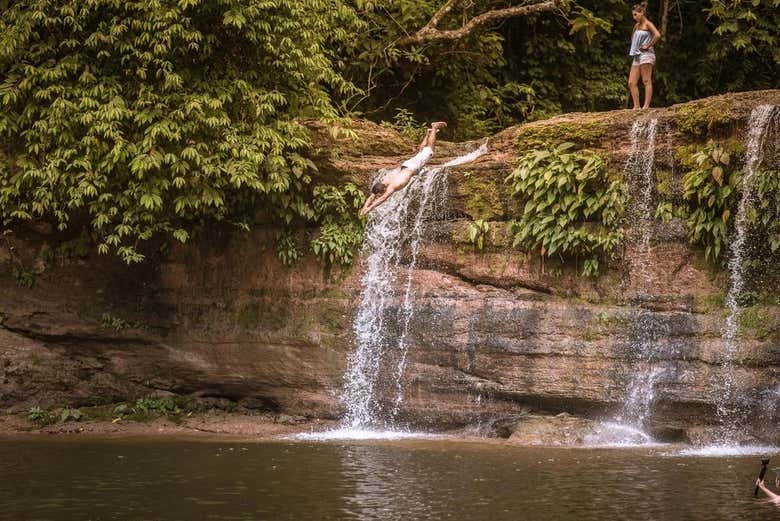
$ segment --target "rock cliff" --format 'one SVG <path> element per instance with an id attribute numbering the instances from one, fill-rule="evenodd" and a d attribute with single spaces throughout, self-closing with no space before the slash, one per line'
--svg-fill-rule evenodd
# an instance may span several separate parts
<path id="1" fill-rule="evenodd" d="M 777 441 L 777 433 L 763 427 L 777 421 L 778 383 L 780 379 L 780 306 L 764 299 L 743 312 L 734 367 L 724 370 L 723 301 L 729 274 L 706 262 L 700 247 L 689 246 L 683 222 L 654 223 L 644 285 L 639 290 L 632 222 L 625 222 L 626 239 L 618 255 L 595 277 L 580 277 L 577 262 L 556 262 L 510 247 L 505 226 L 520 211 L 503 181 L 521 154 L 540 143 L 573 142 L 601 153 L 613 170 L 620 173 L 630 148 L 629 130 L 636 117 L 659 119 L 655 167 L 679 185 L 680 174 L 674 151 L 681 145 L 743 135 L 749 113 L 757 104 L 780 104 L 780 90 L 725 95 L 649 112 L 620 111 L 567 115 L 508 129 L 489 139 L 490 152 L 474 163 L 450 170 L 448 207 L 421 249 L 413 278 L 416 311 L 411 325 L 410 354 L 401 421 L 437 429 L 480 426 L 485 432 L 509 437 L 516 424 L 567 413 L 588 420 L 611 418 L 623 403 L 627 385 L 638 372 L 660 371 L 649 429 L 663 439 L 700 439 L 716 421 L 714 399 L 727 370 L 749 403 L 756 405 L 751 435 Z M 347 356 L 354 344 L 352 321 L 360 289 L 360 261 L 353 268 L 327 267 L 310 255 L 289 269 L 275 258 L 274 228 L 258 224 L 249 234 L 211 228 L 190 244 L 156 252 L 142 265 L 129 267 L 115 259 L 63 248 L 56 232 L 41 224 L 5 235 L 0 253 L 0 407 L 21 412 L 32 406 L 81 405 L 121 401 L 161 391 L 203 397 L 226 398 L 240 407 L 321 418 L 337 418 L 344 410 L 339 398 Z M 337 140 L 313 122 L 318 137 L 314 160 L 324 174 L 366 186 L 376 169 L 397 164 L 415 145 L 394 131 L 365 122 L 354 122 L 359 140 Z M 466 225 L 475 218 L 490 223 L 486 248 L 478 252 L 466 238 Z M 650 359 L 638 359 L 632 348 L 639 326 L 650 332 L 659 352 Z M 436 158 L 450 158 L 475 143 L 444 143 L 438 149 Z M 773 281 L 755 291 L 772 292 Z"/>

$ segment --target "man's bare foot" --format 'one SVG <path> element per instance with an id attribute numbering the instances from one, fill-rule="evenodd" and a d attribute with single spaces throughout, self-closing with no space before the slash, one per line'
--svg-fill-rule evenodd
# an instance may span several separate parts
<path id="1" fill-rule="evenodd" d="M 443 121 L 439 121 L 431 124 L 431 128 L 435 130 L 437 130 L 439 129 L 447 126 L 447 123 Z"/>

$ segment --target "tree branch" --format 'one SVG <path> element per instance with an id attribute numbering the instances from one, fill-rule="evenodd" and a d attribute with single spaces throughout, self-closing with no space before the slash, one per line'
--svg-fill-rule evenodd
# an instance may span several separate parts
<path id="1" fill-rule="evenodd" d="M 465 37 L 476 28 L 492 21 L 550 11 L 558 9 L 565 10 L 566 0 L 547 0 L 528 5 L 524 5 L 492 10 L 481 14 L 471 19 L 460 28 L 452 30 L 438 30 L 437 26 L 443 17 L 449 13 L 459 0 L 448 0 L 429 21 L 429 22 L 414 34 L 400 38 L 395 44 L 399 46 L 406 46 L 436 40 L 447 40 L 451 41 Z"/>
<path id="2" fill-rule="evenodd" d="M 443 17 L 447 15 L 458 2 L 460 0 L 448 0 L 433 16 L 423 29 L 429 28 L 437 28 L 439 23 Z"/>

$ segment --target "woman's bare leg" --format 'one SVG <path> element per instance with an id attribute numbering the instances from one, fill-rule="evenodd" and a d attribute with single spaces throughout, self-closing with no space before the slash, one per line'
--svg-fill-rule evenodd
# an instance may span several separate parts
<path id="1" fill-rule="evenodd" d="M 633 109 L 640 109 L 639 96 L 639 92 L 638 83 L 640 76 L 640 66 L 635 66 L 631 65 L 628 81 L 628 85 L 630 92 L 633 104 Z"/>
<path id="2" fill-rule="evenodd" d="M 649 109 L 653 94 L 652 77 L 653 64 L 643 64 L 639 66 L 639 67 L 642 80 L 644 87 L 645 98 L 643 108 L 646 109 Z"/>

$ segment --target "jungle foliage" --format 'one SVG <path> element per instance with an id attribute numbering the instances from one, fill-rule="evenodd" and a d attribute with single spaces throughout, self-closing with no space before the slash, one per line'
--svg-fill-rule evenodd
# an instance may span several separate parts
<path id="1" fill-rule="evenodd" d="M 506 179 L 510 186 L 510 194 L 525 203 L 520 219 L 510 223 L 509 230 L 515 247 L 538 251 L 543 256 L 579 257 L 583 259 L 583 275 L 592 275 L 598 273 L 600 260 L 611 255 L 622 239 L 620 224 L 627 196 L 623 180 L 609 178 L 605 163 L 599 155 L 586 150 L 572 152 L 573 144 L 566 142 L 553 149 L 536 149 L 522 156 L 517 167 Z"/>
<path id="2" fill-rule="evenodd" d="M 711 140 L 704 146 L 691 145 L 679 147 L 677 157 L 683 169 L 681 198 L 677 200 L 670 194 L 664 194 L 656 209 L 655 217 L 666 222 L 676 217 L 686 222 L 690 243 L 703 246 L 706 260 L 715 263 L 722 261 L 724 252 L 734 231 L 734 218 L 738 212 L 744 181 L 743 151 L 741 144 L 730 141 L 720 142 Z M 749 248 L 758 247 L 758 257 L 767 258 L 766 246 L 772 254 L 780 249 L 780 172 L 758 164 L 758 169 L 752 178 L 751 197 L 745 209 L 745 222 Z"/>
<path id="3" fill-rule="evenodd" d="M 338 115 L 330 96 L 350 93 L 356 89 L 336 71 L 334 51 L 358 23 L 354 10 L 330 0 L 288 1 L 110 0 L 75 1 L 38 0 L 14 2 L 0 17 L 0 130 L 5 154 L 15 159 L 0 169 L 0 217 L 4 224 L 42 218 L 52 219 L 62 230 L 72 224 L 89 227 L 102 253 L 113 249 L 128 262 L 143 260 L 138 245 L 161 233 L 186 242 L 195 224 L 204 220 L 225 220 L 245 227 L 258 209 L 264 218 L 283 223 L 321 219 L 312 203 L 315 167 L 304 155 L 310 140 L 301 118 L 337 119 Z"/>
<path id="4" fill-rule="evenodd" d="M 687 222 L 690 242 L 705 246 L 705 256 L 709 261 L 719 258 L 723 247 L 728 241 L 728 223 L 736 203 L 742 178 L 741 171 L 734 166 L 730 153 L 717 143 L 711 142 L 682 163 L 688 170 L 682 180 L 685 199 L 687 203 Z"/>
<path id="5" fill-rule="evenodd" d="M 412 136 L 416 121 L 447 119 L 451 138 L 480 137 L 503 127 L 565 111 L 610 109 L 626 107 L 627 48 L 631 30 L 630 3 L 619 0 L 558 0 L 554 9 L 484 23 L 453 40 L 409 40 L 441 13 L 437 29 L 453 31 L 481 13 L 535 2 L 415 0 L 216 0 L 0 0 L 0 219 L 4 228 L 33 220 L 47 220 L 77 237 L 85 228 L 101 253 L 113 251 L 129 262 L 143 260 L 146 242 L 158 237 L 186 241 L 205 223 L 220 221 L 244 228 L 258 221 L 288 226 L 277 245 L 281 258 L 291 263 L 310 247 L 329 262 L 349 262 L 361 226 L 350 218 L 355 199 L 346 186 L 331 187 L 309 160 L 311 137 L 305 119 L 335 120 L 357 116 L 400 125 Z M 656 104 L 680 102 L 722 91 L 778 87 L 780 0 L 677 0 L 649 6 L 652 21 L 665 20 L 665 40 L 657 45 Z M 289 232 L 290 228 L 317 227 L 310 244 L 299 245 Z M 320 204 L 316 201 L 332 189 L 346 195 L 345 204 Z"/>

